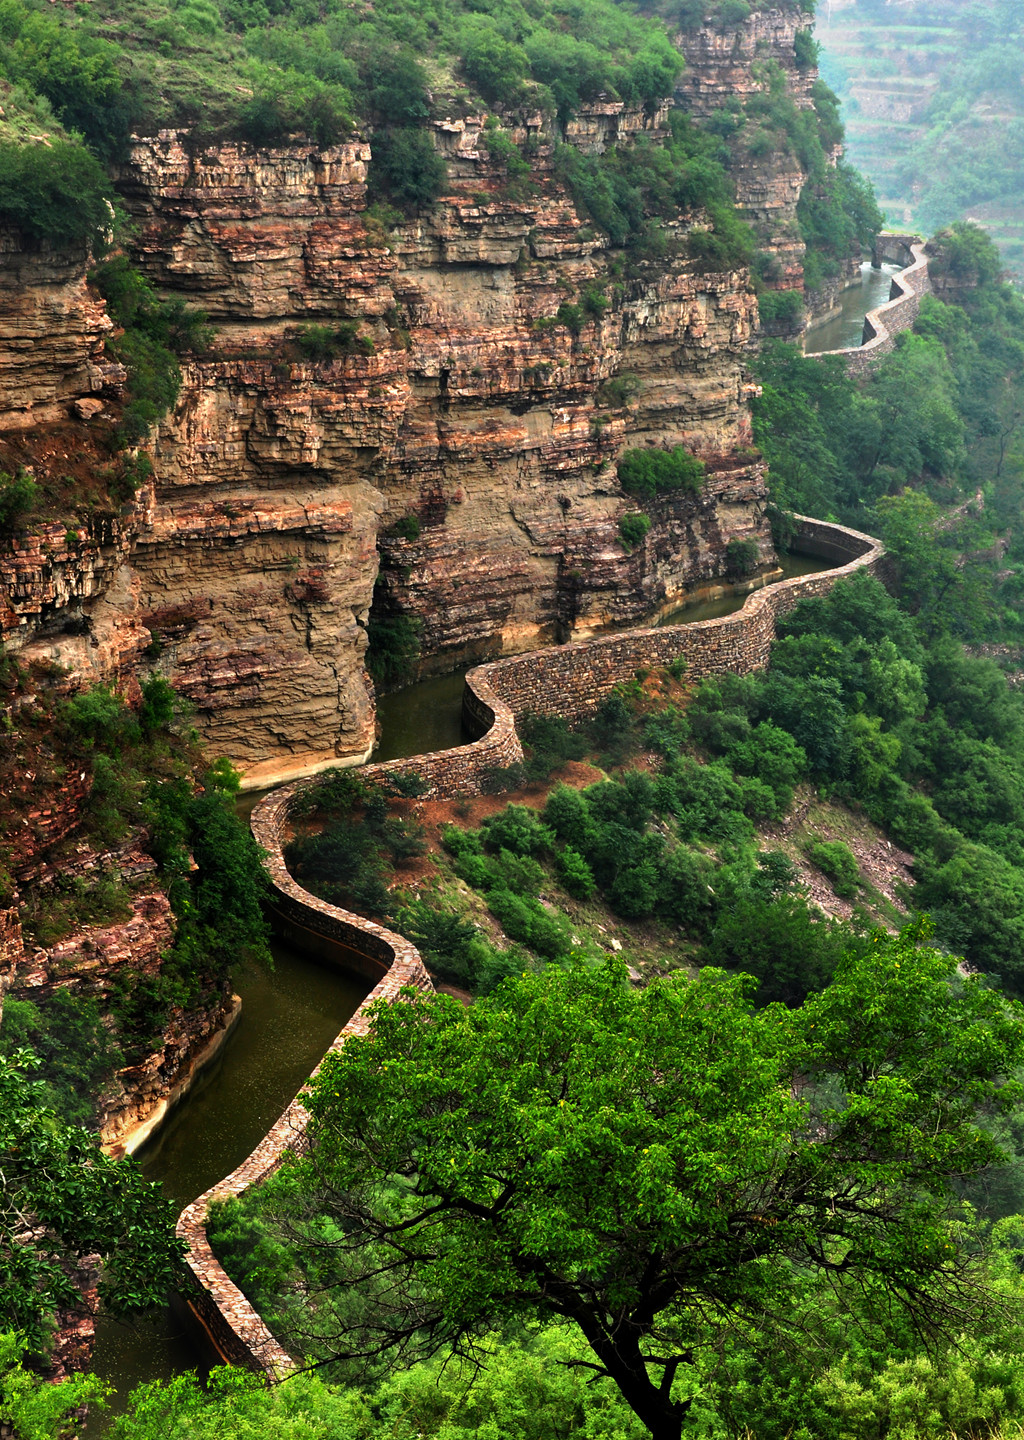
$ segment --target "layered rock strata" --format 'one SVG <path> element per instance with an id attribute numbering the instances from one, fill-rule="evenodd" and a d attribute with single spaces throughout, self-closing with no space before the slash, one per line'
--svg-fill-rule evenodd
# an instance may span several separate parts
<path id="1" fill-rule="evenodd" d="M 373 740 L 373 713 L 362 665 L 381 532 L 384 569 L 377 602 L 420 621 L 424 668 L 440 668 L 634 620 L 691 585 L 720 573 L 728 539 L 754 539 L 770 562 L 761 466 L 736 455 L 750 440 L 743 360 L 757 316 L 745 274 L 707 274 L 680 257 L 624 267 L 578 214 L 555 172 L 553 140 L 537 117 L 513 137 L 534 152 L 531 186 L 515 199 L 484 143 L 481 116 L 438 124 L 434 135 L 449 164 L 449 191 L 429 214 L 388 231 L 364 208 L 368 145 L 358 140 L 325 152 L 301 146 L 260 154 L 229 145 L 196 157 L 172 132 L 138 144 L 119 184 L 139 226 L 136 259 L 158 286 L 202 303 L 217 327 L 217 353 L 187 366 L 180 407 L 159 430 L 155 514 L 135 548 L 144 622 L 162 639 L 168 675 L 196 704 L 208 739 L 242 765 L 253 783 L 364 755 Z M 613 460 L 627 446 L 671 442 L 707 456 L 711 478 L 700 496 L 655 506 L 651 532 L 640 550 L 629 555 L 619 541 L 618 520 L 635 507 L 618 487 Z M 592 153 L 644 129 L 656 141 L 664 121 L 614 104 L 580 116 L 569 139 Z M 560 304 L 600 297 L 576 333 L 554 320 Z M 348 320 L 359 328 L 331 354 L 308 358 L 330 328 Z M 682 242 L 697 213 L 668 237 Z"/>
<path id="2" fill-rule="evenodd" d="M 677 83 L 677 96 L 684 109 L 701 121 L 769 92 L 771 68 L 781 73 L 786 94 L 799 109 L 813 109 L 812 88 L 818 77 L 817 66 L 797 64 L 797 34 L 810 31 L 811 17 L 797 4 L 783 4 L 766 10 L 761 8 L 732 25 L 708 25 L 678 33 L 674 40 L 688 62 Z M 803 290 L 803 244 L 797 219 L 797 206 L 807 175 L 790 147 L 765 152 L 749 148 L 746 129 L 730 141 L 737 203 L 754 228 L 762 249 L 776 258 L 777 273 L 765 281 L 768 288 Z"/>

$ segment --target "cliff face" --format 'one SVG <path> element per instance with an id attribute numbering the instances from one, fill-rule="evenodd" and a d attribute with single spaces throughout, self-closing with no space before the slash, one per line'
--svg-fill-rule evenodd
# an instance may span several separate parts
<path id="1" fill-rule="evenodd" d="M 421 619 L 424 666 L 438 668 L 641 617 L 697 580 L 719 574 L 728 538 L 756 538 L 770 560 L 760 469 L 734 458 L 749 439 L 742 363 L 757 312 L 744 274 L 699 274 L 690 262 L 645 263 L 623 280 L 553 174 L 553 147 L 536 119 L 531 197 L 514 201 L 481 141 L 482 118 L 438 125 L 437 141 L 449 160 L 450 191 L 429 215 L 388 232 L 363 214 L 368 147 L 359 141 L 325 152 L 299 146 L 259 155 L 229 146 L 193 158 L 173 134 L 138 144 L 120 183 L 140 228 L 137 259 L 157 285 L 200 301 L 217 327 L 217 356 L 188 367 L 179 409 L 159 431 L 155 511 L 134 552 L 145 623 L 161 637 L 168 674 L 197 703 L 209 740 L 244 766 L 250 779 L 265 779 L 366 752 L 373 738 L 373 713 L 362 663 L 380 539 L 388 607 Z M 713 478 L 700 498 L 663 505 L 643 549 L 629 556 L 618 541 L 618 518 L 631 506 L 615 481 L 614 458 L 625 446 L 680 441 L 709 458 Z M 661 121 L 608 104 L 576 120 L 572 140 L 591 152 L 644 126 L 657 134 Z M 294 344 L 302 325 L 335 325 L 355 319 L 369 345 L 313 363 Z M 551 321 L 563 301 L 597 287 L 609 306 L 576 335 Z M 391 525 L 414 516 L 418 539 L 388 538 Z M 627 375 L 629 403 L 603 383 Z"/>
<path id="2" fill-rule="evenodd" d="M 775 89 L 801 110 L 814 109 L 813 89 L 819 73 L 809 54 L 799 61 L 798 34 L 810 35 L 811 16 L 797 5 L 784 4 L 767 10 L 759 10 L 732 26 L 705 26 L 673 37 L 688 62 L 677 83 L 676 100 L 697 119 L 705 122 L 717 113 L 747 106 Z M 738 207 L 755 230 L 760 248 L 777 262 L 764 281 L 766 288 L 803 291 L 805 248 L 797 218 L 797 204 L 808 176 L 793 146 L 780 145 L 767 149 L 750 123 L 729 140 Z M 855 276 L 860 256 L 850 256 L 841 275 L 806 297 L 812 316 L 829 312 L 840 289 Z M 842 154 L 839 146 L 829 158 L 833 164 Z"/>

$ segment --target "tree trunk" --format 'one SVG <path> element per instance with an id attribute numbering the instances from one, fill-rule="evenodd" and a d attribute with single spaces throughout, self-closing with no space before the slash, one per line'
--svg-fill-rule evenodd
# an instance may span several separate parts
<path id="1" fill-rule="evenodd" d="M 648 1421 L 652 1440 L 680 1440 L 684 1416 L 684 1407 L 676 1405 L 672 1407 L 673 1413 L 660 1417 L 653 1422 Z"/>

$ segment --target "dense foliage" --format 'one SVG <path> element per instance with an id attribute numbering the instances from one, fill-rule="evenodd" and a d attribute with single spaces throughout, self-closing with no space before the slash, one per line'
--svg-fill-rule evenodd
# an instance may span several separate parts
<path id="1" fill-rule="evenodd" d="M 671 134 L 663 144 L 653 144 L 641 136 L 627 149 L 611 148 L 600 156 L 586 155 L 568 144 L 557 147 L 556 167 L 569 186 L 578 208 L 608 234 L 612 246 L 628 246 L 644 255 L 664 253 L 666 243 L 658 221 L 678 220 L 682 211 L 704 211 L 710 224 L 693 227 L 686 236 L 686 251 L 708 269 L 730 270 L 748 264 L 754 248 L 750 230 L 736 217 L 731 180 L 727 174 L 728 153 L 719 139 L 698 128 L 681 112 L 670 113 Z"/>
<path id="2" fill-rule="evenodd" d="M 678 975 L 631 992 L 620 964 L 513 978 L 470 1010 L 441 996 L 378 1009 L 374 1031 L 325 1061 L 311 1099 L 314 1150 L 277 1192 L 287 1220 L 263 1259 L 276 1255 L 277 1277 L 297 1263 L 307 1276 L 302 1308 L 290 1314 L 293 1344 L 355 1363 L 413 1359 L 451 1345 L 467 1352 L 500 1321 L 557 1320 L 581 1327 L 596 1372 L 608 1375 L 654 1437 L 678 1436 L 698 1397 L 718 1408 L 728 1392 L 716 1379 L 723 1354 L 739 1365 L 762 1344 L 800 1338 L 807 1309 L 850 1296 L 870 1342 L 903 1322 L 929 1330 L 984 1305 L 985 1280 L 950 1179 L 985 1168 L 1000 1154 L 976 1109 L 1014 1104 L 1022 1038 L 1020 1015 L 976 980 L 950 986 L 956 961 L 920 946 L 919 934 L 880 938 L 800 1010 L 750 1010 L 743 983 L 708 968 L 697 981 Z M 789 1087 L 794 1071 L 806 1078 L 798 1096 Z"/>
<path id="3" fill-rule="evenodd" d="M 145 438 L 153 425 L 176 403 L 182 378 L 176 357 L 189 353 L 203 353 L 213 336 L 203 311 L 189 309 L 181 300 L 161 300 L 151 283 L 136 269 L 125 254 L 117 254 L 97 265 L 90 278 L 107 303 L 108 312 L 122 333 L 107 345 L 110 351 L 126 368 L 129 397 L 121 417 L 117 440 L 122 447 L 134 446 Z"/>
<path id="4" fill-rule="evenodd" d="M 143 1309 L 161 1301 L 172 1281 L 182 1246 L 173 1233 L 175 1205 L 144 1179 L 135 1161 L 112 1161 L 85 1130 L 63 1124 L 47 1106 L 46 1088 L 30 1078 L 34 1058 L 26 1050 L 0 1060 L 0 1325 L 21 1334 L 36 1353 L 45 1351 L 54 1310 L 79 1298 L 73 1268 L 87 1256 L 99 1256 L 103 1266 L 99 1292 L 115 1312 Z"/>
<path id="5" fill-rule="evenodd" d="M 47 144 L 0 143 L 0 221 L 17 229 L 29 243 L 48 242 L 56 246 L 73 245 L 95 250 L 101 247 L 112 222 L 112 186 L 101 164 L 87 149 L 69 140 L 57 139 Z"/>
<path id="6" fill-rule="evenodd" d="M 39 1000 L 12 1000 L 6 1006 L 0 1036 L 0 1055 L 10 1056 L 23 1044 L 38 1053 L 46 1101 L 67 1120 L 91 1123 L 101 1091 L 115 1070 L 145 1054 L 159 1037 L 171 1007 L 219 1006 L 231 970 L 244 958 L 267 959 L 268 926 L 261 910 L 266 881 L 255 842 L 233 808 L 239 779 L 224 761 L 209 765 L 181 717 L 173 690 L 157 675 L 143 682 L 141 704 L 134 710 L 107 685 L 85 689 L 46 712 L 48 747 L 91 780 L 77 837 L 107 851 L 135 832 L 146 833 L 175 913 L 175 938 L 155 976 L 124 968 L 102 1007 L 88 980 Z M 22 913 L 27 940 L 50 946 L 74 930 L 124 921 L 130 916 L 139 887 L 123 879 L 114 868 L 56 877 L 29 897 Z"/>
<path id="7" fill-rule="evenodd" d="M 488 10 L 470 4 L 428 5 L 398 0 L 367 13 L 334 0 L 314 9 L 296 0 L 189 0 L 184 5 L 100 2 L 60 16 L 43 15 L 25 0 L 6 0 L 0 23 L 8 46 L 4 66 L 8 79 L 46 97 L 60 121 L 106 153 L 123 143 L 131 127 L 194 124 L 208 135 L 233 129 L 264 145 L 301 130 L 320 143 L 333 143 L 357 120 L 413 132 L 430 114 L 434 97 L 546 109 L 567 116 L 602 93 L 641 105 L 668 95 L 682 62 L 660 22 L 606 0 L 571 6 L 552 0 L 524 7 L 512 0 Z"/>

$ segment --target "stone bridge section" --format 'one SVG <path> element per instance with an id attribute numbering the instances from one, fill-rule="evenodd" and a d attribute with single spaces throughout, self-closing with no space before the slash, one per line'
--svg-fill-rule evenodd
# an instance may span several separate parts
<path id="1" fill-rule="evenodd" d="M 925 243 L 919 235 L 882 232 L 876 239 L 873 258 L 875 264 L 901 263 L 906 267 L 892 278 L 890 299 L 886 304 L 868 312 L 865 317 L 863 342 L 859 347 L 818 353 L 815 358 L 833 355 L 844 356 L 849 374 L 862 374 L 869 370 L 880 356 L 895 350 L 897 336 L 912 326 L 920 310 L 921 297 L 932 291 Z"/>
<path id="2" fill-rule="evenodd" d="M 437 799 L 478 793 L 488 771 L 523 757 L 515 720 L 529 711 L 545 711 L 574 721 L 592 713 L 617 684 L 632 679 L 638 667 L 685 659 L 693 678 L 755 671 L 766 667 L 778 620 L 801 599 L 826 594 L 837 581 L 863 568 L 877 574 L 883 559 L 883 546 L 870 536 L 830 523 L 799 516 L 798 548 L 840 563 L 836 569 L 780 582 L 750 594 L 740 610 L 725 617 L 683 625 L 631 630 L 580 643 L 531 652 L 475 668 L 467 674 L 463 710 L 469 727 L 481 737 L 465 746 L 364 768 L 368 780 L 416 771 Z M 305 891 L 286 870 L 282 847 L 293 798 L 311 783 L 305 779 L 276 790 L 255 808 L 252 818 L 253 835 L 266 852 L 276 930 L 292 943 L 374 982 L 374 988 L 330 1047 L 339 1050 L 351 1036 L 366 1034 L 373 1004 L 398 999 L 404 989 L 432 990 L 431 981 L 416 947 L 380 925 L 330 905 Z M 197 1283 L 188 1303 L 225 1359 L 279 1377 L 295 1365 L 214 1256 L 204 1229 L 209 1203 L 238 1195 L 276 1170 L 287 1152 L 301 1142 L 307 1116 L 299 1096 L 250 1155 L 233 1173 L 191 1203 L 179 1217 L 178 1232 L 189 1244 L 185 1264 Z"/>

